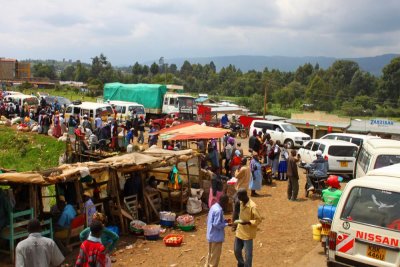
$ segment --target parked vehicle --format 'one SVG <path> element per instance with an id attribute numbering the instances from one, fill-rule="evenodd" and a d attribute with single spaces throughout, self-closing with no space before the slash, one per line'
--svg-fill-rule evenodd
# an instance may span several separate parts
<path id="1" fill-rule="evenodd" d="M 400 210 L 398 206 L 400 202 L 400 163 L 392 166 L 386 167 L 369 172 L 366 176 L 350 181 L 344 189 L 336 209 L 330 230 L 327 264 L 329 266 L 400 266 L 400 255 L 399 251 L 400 245 Z"/>
<path id="2" fill-rule="evenodd" d="M 174 113 L 187 114 L 193 117 L 197 112 L 195 102 L 195 98 L 189 95 L 182 94 L 183 88 L 182 86 L 153 84 L 133 84 L 111 83 L 104 84 L 104 101 L 121 101 L 134 102 L 143 105 L 148 119 L 160 118 L 167 114 Z"/>
<path id="3" fill-rule="evenodd" d="M 117 101 L 113 100 L 115 101 L 109 101 L 108 104 L 114 105 L 117 112 L 117 119 L 121 121 L 126 121 L 126 118 L 133 114 L 131 113 L 135 110 L 137 115 L 141 115 L 146 116 L 145 110 L 143 105 L 133 102 L 121 101 Z"/>
<path id="4" fill-rule="evenodd" d="M 68 99 L 64 97 L 58 96 L 49 96 L 51 95 L 45 97 L 45 99 L 47 104 L 52 105 L 57 100 L 61 107 L 65 106 L 65 107 L 69 106 L 72 102 Z"/>
<path id="5" fill-rule="evenodd" d="M 352 174 L 354 169 L 355 159 L 357 152 L 358 148 L 355 144 L 348 142 L 338 140 L 320 139 L 313 139 L 308 142 L 304 147 L 299 149 L 298 154 L 300 154 L 302 161 L 309 164 L 313 162 L 316 158 L 316 153 L 319 149 L 322 153 L 323 157 L 327 160 L 329 165 L 328 174 Z"/>
<path id="6" fill-rule="evenodd" d="M 338 140 L 350 142 L 358 146 L 358 147 L 362 146 L 363 142 L 364 142 L 369 139 L 380 138 L 380 137 L 375 136 L 363 135 L 359 134 L 341 133 L 331 133 L 319 138 L 322 139 Z"/>
<path id="7" fill-rule="evenodd" d="M 28 105 L 28 108 L 36 110 L 39 105 L 39 101 L 37 97 L 29 95 L 19 94 L 13 94 L 5 97 L 4 98 L 5 101 L 12 102 L 15 104 L 17 104 L 21 107 L 25 105 L 25 104 Z"/>
<path id="8" fill-rule="evenodd" d="M 307 141 L 311 139 L 309 135 L 304 133 L 300 131 L 293 125 L 289 123 L 281 121 L 254 120 L 252 120 L 250 127 L 249 136 L 251 136 L 255 128 L 258 132 L 264 129 L 269 133 L 274 141 L 279 140 L 284 144 L 286 144 L 290 148 L 299 147 L 303 145 Z"/>
<path id="9" fill-rule="evenodd" d="M 227 129 L 230 129 L 232 133 L 233 133 L 235 137 L 239 136 L 240 138 L 244 139 L 248 137 L 248 133 L 247 129 L 242 125 L 244 124 L 238 123 L 230 123 L 224 126 L 223 127 Z"/>
<path id="10" fill-rule="evenodd" d="M 400 141 L 387 139 L 368 139 L 362 146 L 359 151 L 354 170 L 353 175 L 356 178 L 364 176 L 370 171 L 376 169 L 395 164 L 400 163 Z"/>
<path id="11" fill-rule="evenodd" d="M 68 120 L 71 115 L 83 117 L 86 114 L 94 127 L 94 119 L 98 113 L 101 117 L 103 121 L 107 121 L 108 117 L 113 116 L 113 111 L 111 105 L 107 104 L 98 103 L 92 102 L 85 102 L 75 101 L 70 105 L 68 106 L 65 112 L 65 118 L 67 122 Z"/>

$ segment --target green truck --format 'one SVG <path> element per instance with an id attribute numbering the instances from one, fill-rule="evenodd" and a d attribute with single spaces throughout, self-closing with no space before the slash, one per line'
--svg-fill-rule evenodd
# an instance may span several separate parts
<path id="1" fill-rule="evenodd" d="M 141 104 L 144 106 L 147 118 L 159 118 L 166 114 L 176 113 L 189 114 L 196 114 L 195 98 L 191 96 L 182 94 L 183 90 L 183 86 L 172 85 L 150 84 L 134 84 L 112 83 L 108 83 L 104 85 L 104 92 L 103 96 L 105 101 L 111 101 L 115 100 L 133 102 Z"/>

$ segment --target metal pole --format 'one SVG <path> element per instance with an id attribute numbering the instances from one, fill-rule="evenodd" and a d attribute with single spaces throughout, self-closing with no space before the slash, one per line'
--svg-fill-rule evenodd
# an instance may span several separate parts
<path id="1" fill-rule="evenodd" d="M 267 85 L 268 85 L 267 81 L 266 81 L 264 89 L 264 106 L 263 115 L 263 119 L 265 119 L 266 112 L 267 100 Z"/>

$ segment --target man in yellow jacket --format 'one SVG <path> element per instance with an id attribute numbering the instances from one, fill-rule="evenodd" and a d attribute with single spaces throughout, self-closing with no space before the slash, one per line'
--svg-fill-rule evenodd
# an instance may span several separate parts
<path id="1" fill-rule="evenodd" d="M 237 196 L 240 201 L 240 208 L 239 219 L 234 222 L 239 225 L 238 226 L 236 231 L 236 235 L 234 243 L 234 253 L 236 258 L 238 262 L 238 267 L 252 267 L 252 262 L 253 240 L 256 236 L 257 227 L 260 223 L 262 219 L 258 211 L 255 203 L 248 197 L 246 189 L 242 188 L 237 191 Z M 245 258 L 244 260 L 242 252 L 243 248 L 245 252 Z"/>

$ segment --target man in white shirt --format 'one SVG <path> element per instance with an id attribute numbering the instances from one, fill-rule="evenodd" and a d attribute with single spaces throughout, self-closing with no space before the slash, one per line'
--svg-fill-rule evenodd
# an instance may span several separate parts
<path id="1" fill-rule="evenodd" d="M 64 257 L 54 241 L 49 238 L 41 236 L 41 226 L 39 220 L 35 219 L 31 219 L 27 225 L 29 234 L 28 238 L 18 243 L 16 250 L 16 258 L 15 267 L 31 267 L 54 266 L 58 266 L 64 261 Z"/>

